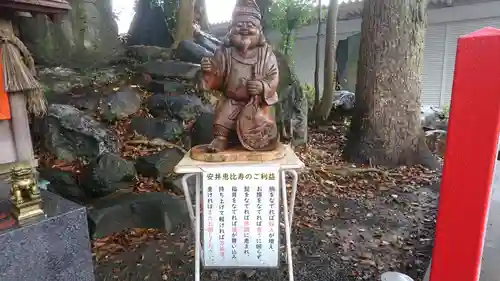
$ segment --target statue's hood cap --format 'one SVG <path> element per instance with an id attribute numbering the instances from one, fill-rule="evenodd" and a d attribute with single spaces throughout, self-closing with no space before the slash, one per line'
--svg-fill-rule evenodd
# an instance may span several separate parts
<path id="1" fill-rule="evenodd" d="M 255 1 L 256 0 L 238 0 L 234 9 L 233 14 L 233 22 L 238 21 L 238 20 L 246 17 L 250 19 L 256 20 L 260 22 L 261 20 L 261 13 L 259 8 Z"/>

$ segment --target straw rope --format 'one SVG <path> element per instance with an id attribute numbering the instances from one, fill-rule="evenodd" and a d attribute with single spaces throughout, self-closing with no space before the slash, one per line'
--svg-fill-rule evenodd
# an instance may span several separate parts
<path id="1" fill-rule="evenodd" d="M 43 116 L 47 110 L 47 102 L 44 94 L 42 85 L 35 79 L 36 73 L 34 60 L 30 52 L 20 39 L 10 32 L 6 31 L 0 29 L 0 47 L 2 56 L 1 61 L 4 72 L 4 82 L 5 90 L 9 93 L 24 92 L 27 96 L 27 107 L 29 112 L 37 116 Z"/>

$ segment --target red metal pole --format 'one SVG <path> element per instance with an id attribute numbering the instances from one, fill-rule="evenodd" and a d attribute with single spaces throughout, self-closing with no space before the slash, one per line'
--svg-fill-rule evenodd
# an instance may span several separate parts
<path id="1" fill-rule="evenodd" d="M 447 138 L 443 175 L 441 184 L 435 242 L 433 253 L 430 281 L 478 281 L 491 189 L 492 180 L 500 128 L 500 29 L 485 28 L 459 38 L 458 42 Z"/>

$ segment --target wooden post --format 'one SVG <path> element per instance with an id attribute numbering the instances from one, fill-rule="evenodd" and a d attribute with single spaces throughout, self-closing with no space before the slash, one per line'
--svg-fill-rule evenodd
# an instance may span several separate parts
<path id="1" fill-rule="evenodd" d="M 485 28 L 459 38 L 458 42 L 448 130 L 444 166 L 440 194 L 436 232 L 430 276 L 430 281 L 478 281 L 480 268 L 494 167 L 500 130 L 500 84 L 498 80 L 500 76 L 500 30 L 492 28 Z"/>
<path id="2" fill-rule="evenodd" d="M 24 92 L 19 93 L 10 93 L 9 95 L 10 105 L 12 109 L 12 118 L 11 122 L 12 126 L 12 133 L 14 138 L 16 149 L 17 161 L 22 162 L 29 162 L 34 168 L 36 165 L 33 147 L 30 130 L 29 123 L 28 114 L 26 106 L 27 99 Z"/>
<path id="3" fill-rule="evenodd" d="M 0 174 L 7 173 L 10 169 L 10 165 L 14 162 L 27 162 L 31 164 L 35 167 L 37 165 L 35 160 L 32 142 L 30 132 L 25 93 L 22 92 L 18 93 L 7 93 L 8 98 L 5 104 L 0 98 L 2 113 L 6 107 L 10 109 L 8 118 L 0 118 L 0 148 L 2 152 L 0 156 Z M 14 31 L 11 20 L 0 18 L 0 31 L 6 34 L 13 34 Z M 4 78 L 2 69 L 0 66 L 0 75 Z M 3 83 L 0 83 L 0 87 L 4 88 Z"/>

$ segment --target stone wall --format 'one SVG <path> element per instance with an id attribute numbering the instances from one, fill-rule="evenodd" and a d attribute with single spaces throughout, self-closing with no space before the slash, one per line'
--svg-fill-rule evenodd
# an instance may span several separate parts
<path id="1" fill-rule="evenodd" d="M 343 89 L 352 92 L 356 92 L 357 67 L 358 61 L 360 38 L 360 34 L 358 33 L 340 41 L 338 46 L 337 53 L 337 61 L 339 64 L 339 82 Z"/>
<path id="2" fill-rule="evenodd" d="M 118 38 L 118 28 L 112 10 L 111 0 L 90 1 L 80 0 L 69 0 L 73 10 L 63 17 L 61 22 L 57 23 L 53 22 L 46 16 L 41 14 L 35 15 L 31 18 L 19 18 L 15 21 L 19 29 L 21 38 L 25 43 L 33 54 L 37 62 L 44 65 L 91 66 L 98 65 L 120 50 L 120 44 Z"/>

